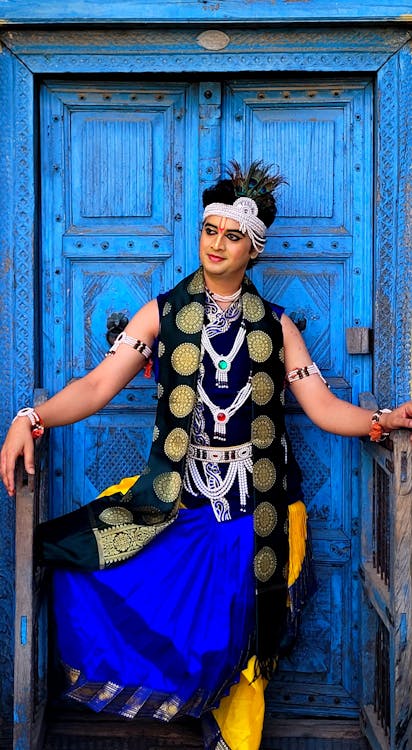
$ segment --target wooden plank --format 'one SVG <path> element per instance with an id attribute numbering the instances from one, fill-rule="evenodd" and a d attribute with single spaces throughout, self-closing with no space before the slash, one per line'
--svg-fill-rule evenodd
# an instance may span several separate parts
<path id="1" fill-rule="evenodd" d="M 33 622 L 33 611 L 32 607 L 33 597 L 33 561 L 32 557 L 33 541 L 34 511 L 33 497 L 34 491 L 34 481 L 33 476 L 26 482 L 23 475 L 23 462 L 19 460 L 16 475 L 16 567 L 15 577 L 16 595 L 15 622 L 15 657 L 14 680 L 14 719 L 13 750 L 31 750 L 33 703 L 32 677 L 33 671 L 33 644 L 32 640 Z"/>
<path id="2" fill-rule="evenodd" d="M 42 641 L 41 630 L 45 623 L 45 609 L 42 605 L 42 570 L 35 567 L 33 555 L 33 537 L 36 524 L 44 518 L 46 499 L 47 475 L 47 437 L 44 437 L 35 444 L 35 460 L 36 474 L 28 477 L 24 470 L 23 459 L 19 458 L 16 469 L 16 521 L 15 544 L 15 639 L 13 725 L 13 750 L 38 750 L 42 749 L 44 726 L 43 719 L 46 702 L 46 669 L 45 656 L 42 652 L 45 647 L 45 633 Z M 37 405 L 46 399 L 45 390 L 35 390 L 34 401 Z"/>
<path id="3" fill-rule="evenodd" d="M 156 3 L 142 1 L 138 3 L 134 0 L 123 0 L 117 3 L 107 0 L 99 2 L 88 2 L 84 0 L 64 4 L 59 0 L 31 2 L 31 0 L 0 0 L 0 24 L 49 24 L 72 23 L 79 24 L 104 22 L 113 23 L 133 23 L 140 22 L 149 23 L 171 21 L 175 23 L 186 23 L 190 21 L 201 23 L 218 22 L 245 22 L 256 21 L 281 23 L 290 22 L 350 22 L 371 21 L 408 23 L 412 21 L 412 11 L 410 2 L 389 2 L 389 0 L 368 0 L 362 3 L 356 0 L 346 0 L 342 2 L 327 0 L 281 0 L 275 3 L 265 0 L 228 0 L 218 3 L 211 0 L 205 0 L 201 3 L 197 0 L 168 0 Z"/>
<path id="4" fill-rule="evenodd" d="M 393 708 L 393 719 L 392 736 L 394 741 L 393 746 L 396 750 L 411 747 L 412 731 L 411 683 L 412 665 L 412 585 L 411 562 L 412 518 L 412 445 L 408 431 L 399 431 L 392 434 L 394 450 L 394 501 L 395 507 L 393 537 L 393 563 L 392 614 L 394 622 L 393 639 L 393 658 L 394 670 L 391 697 Z"/>

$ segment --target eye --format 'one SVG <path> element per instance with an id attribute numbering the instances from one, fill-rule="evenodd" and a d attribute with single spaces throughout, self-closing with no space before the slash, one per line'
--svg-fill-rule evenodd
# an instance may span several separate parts
<path id="1" fill-rule="evenodd" d="M 216 234 L 216 230 L 215 230 L 211 227 L 210 226 L 206 226 L 204 229 L 205 233 L 208 235 L 212 235 Z"/>
<path id="2" fill-rule="evenodd" d="M 243 238 L 237 234 L 227 233 L 227 238 L 231 241 L 236 242 Z"/>

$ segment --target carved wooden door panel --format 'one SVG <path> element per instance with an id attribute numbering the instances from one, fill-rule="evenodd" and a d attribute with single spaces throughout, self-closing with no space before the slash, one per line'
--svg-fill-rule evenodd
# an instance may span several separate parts
<path id="1" fill-rule="evenodd" d="M 147 300 L 171 286 L 197 266 L 200 193 L 203 186 L 213 181 L 232 157 L 244 163 L 260 158 L 278 165 L 287 182 L 280 193 L 278 218 L 270 231 L 267 247 L 251 275 L 265 297 L 285 306 L 302 327 L 312 355 L 337 394 L 356 403 L 359 391 L 370 390 L 370 354 L 348 354 L 345 345 L 345 329 L 371 327 L 372 135 L 372 95 L 370 82 L 361 80 L 276 81 L 268 78 L 257 81 L 182 83 L 77 83 L 46 81 L 41 90 L 41 267 L 43 384 L 51 394 L 72 378 L 81 377 L 98 363 L 107 349 L 107 321 L 114 312 L 129 317 Z M 305 616 L 301 639 L 268 691 L 268 708 L 271 713 L 352 716 L 357 713 L 359 696 L 358 575 L 359 558 L 357 473 L 358 443 L 319 433 L 291 401 L 288 407 L 291 438 L 304 473 L 304 489 L 312 522 L 319 589 Z M 141 470 L 149 450 L 155 406 L 153 382 L 140 375 L 100 413 L 75 426 L 52 431 L 53 514 L 58 515 L 91 500 L 103 487 Z"/>
<path id="2" fill-rule="evenodd" d="M 282 186 L 278 214 L 263 255 L 253 270 L 253 279 L 265 297 L 286 307 L 286 312 L 297 320 L 314 359 L 338 396 L 357 403 L 359 392 L 366 390 L 372 373 L 370 354 L 348 354 L 345 344 L 345 329 L 371 327 L 372 135 L 372 91 L 369 81 L 311 81 L 235 81 L 226 85 L 223 97 L 223 162 L 227 162 L 235 152 L 244 161 L 261 158 L 277 165 L 289 184 Z M 290 659 L 284 661 L 268 693 L 268 707 L 270 712 L 344 716 L 356 714 L 359 694 L 359 582 L 358 491 L 356 478 L 358 471 L 358 443 L 321 432 L 289 401 L 289 430 L 304 477 L 304 491 L 312 526 L 319 588 L 305 615 L 300 640 Z"/>
<path id="3" fill-rule="evenodd" d="M 185 243 L 182 231 L 183 191 L 190 192 L 185 182 L 184 158 L 188 85 L 121 85 L 55 83 L 47 82 L 41 90 L 42 131 L 42 219 L 43 377 L 52 393 L 72 379 L 83 376 L 101 361 L 110 346 L 105 337 L 109 326 L 123 316 L 130 318 L 143 304 L 161 291 L 171 287 L 184 270 Z M 52 468 L 53 484 L 53 514 L 60 514 L 91 500 L 100 491 L 120 478 L 140 472 L 150 447 L 155 406 L 154 381 L 145 379 L 142 373 L 100 413 L 77 425 L 53 432 Z"/>

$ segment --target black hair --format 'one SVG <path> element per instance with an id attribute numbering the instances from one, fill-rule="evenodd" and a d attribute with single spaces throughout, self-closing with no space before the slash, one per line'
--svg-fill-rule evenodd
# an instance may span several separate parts
<path id="1" fill-rule="evenodd" d="M 232 180 L 226 179 L 221 179 L 213 186 L 204 190 L 202 196 L 203 208 L 212 203 L 219 202 L 232 205 L 239 196 L 236 193 Z M 271 226 L 276 216 L 277 210 L 274 196 L 269 192 L 254 198 L 258 208 L 258 218 L 264 223 L 267 228 Z"/>

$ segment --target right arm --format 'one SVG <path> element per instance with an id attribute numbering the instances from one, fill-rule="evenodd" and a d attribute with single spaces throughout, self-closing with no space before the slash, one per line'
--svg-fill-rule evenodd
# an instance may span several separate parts
<path id="1" fill-rule="evenodd" d="M 124 343 L 119 346 L 115 354 L 106 358 L 94 369 L 82 378 L 72 382 L 46 402 L 36 407 L 36 411 L 43 421 L 46 428 L 70 424 L 81 420 L 100 410 L 144 367 L 146 360 L 141 354 Z M 28 417 L 19 417 L 10 427 L 1 452 L 0 463 L 0 474 L 10 496 L 15 493 L 14 480 L 15 463 L 18 456 L 23 454 L 26 472 L 34 474 L 34 450 L 30 423 Z M 159 318 L 157 300 L 152 300 L 137 312 L 125 329 L 126 334 L 139 339 L 151 347 L 159 331 Z"/>

